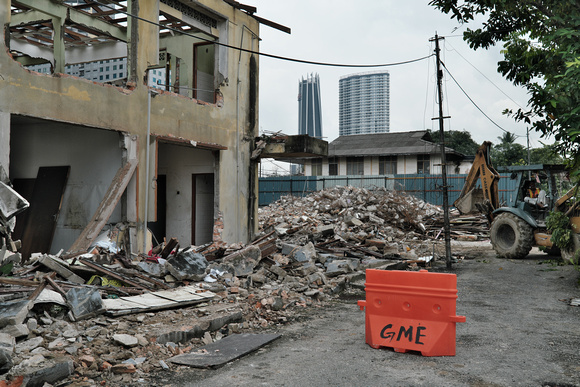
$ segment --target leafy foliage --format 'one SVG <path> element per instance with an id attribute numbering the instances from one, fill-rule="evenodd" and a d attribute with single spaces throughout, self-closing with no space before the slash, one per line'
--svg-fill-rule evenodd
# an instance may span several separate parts
<path id="1" fill-rule="evenodd" d="M 445 131 L 445 142 L 446 146 L 464 155 L 475 155 L 477 150 L 479 146 L 472 138 L 470 133 L 466 130 L 458 131 L 451 130 L 449 131 Z M 435 142 L 439 142 L 440 135 L 438 130 L 428 130 L 431 137 Z"/>
<path id="2" fill-rule="evenodd" d="M 492 146 L 490 152 L 490 156 L 493 162 L 493 165 L 497 167 L 502 166 L 523 165 L 527 164 L 527 151 L 525 147 L 520 144 L 516 143 L 502 143 Z"/>
<path id="3" fill-rule="evenodd" d="M 564 164 L 565 162 L 563 158 L 558 154 L 556 148 L 555 150 L 555 145 L 545 145 L 540 148 L 535 148 L 531 149 L 530 154 L 531 164 Z"/>
<path id="4" fill-rule="evenodd" d="M 515 85 L 522 86 L 529 92 L 528 108 L 515 111 L 505 111 L 516 119 L 529 124 L 545 137 L 553 136 L 556 141 L 556 149 L 564 159 L 569 159 L 573 175 L 580 176 L 580 3 L 576 0 L 523 0 L 517 1 L 495 0 L 431 0 L 429 4 L 463 23 L 472 22 L 477 15 L 484 15 L 486 19 L 481 28 L 467 29 L 463 37 L 473 49 L 486 49 L 502 41 L 504 59 L 498 63 L 498 71 Z"/>
<path id="5" fill-rule="evenodd" d="M 570 225 L 570 219 L 565 214 L 561 212 L 556 211 L 554 212 L 550 212 L 549 216 L 546 219 L 546 226 L 549 231 L 551 231 L 551 240 L 558 248 L 563 249 L 568 249 L 572 247 L 573 241 L 572 239 L 573 237 L 572 231 Z"/>

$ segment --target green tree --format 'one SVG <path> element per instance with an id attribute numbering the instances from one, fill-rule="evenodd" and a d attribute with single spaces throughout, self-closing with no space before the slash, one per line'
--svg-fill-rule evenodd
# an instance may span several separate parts
<path id="1" fill-rule="evenodd" d="M 527 164 L 527 149 L 523 145 L 516 143 L 512 143 L 503 142 L 492 146 L 490 152 L 490 157 L 493 164 L 496 168 L 502 166 L 523 165 Z"/>
<path id="2" fill-rule="evenodd" d="M 556 149 L 555 145 L 545 145 L 540 148 L 532 148 L 530 151 L 530 156 L 531 164 L 564 164 L 564 160 L 558 153 Z"/>
<path id="3" fill-rule="evenodd" d="M 451 130 L 449 131 L 445 131 L 445 142 L 446 146 L 456 151 L 465 155 L 475 155 L 476 152 L 479 146 L 472 138 L 470 133 L 466 130 L 458 131 Z M 434 142 L 439 143 L 439 130 L 428 130 L 429 133 Z"/>
<path id="4" fill-rule="evenodd" d="M 508 132 L 504 132 L 502 136 L 499 136 L 497 137 L 501 144 L 511 144 L 515 142 L 516 138 L 516 136 L 512 133 Z"/>
<path id="5" fill-rule="evenodd" d="M 515 85 L 526 88 L 530 96 L 528 108 L 515 111 L 506 110 L 505 114 L 511 114 L 516 120 L 528 123 L 545 137 L 554 136 L 557 150 L 564 159 L 570 158 L 574 173 L 578 176 L 580 167 L 580 3 L 576 0 L 523 0 L 517 1 L 495 0 L 430 0 L 431 5 L 462 23 L 473 22 L 475 17 L 483 16 L 485 20 L 480 28 L 472 29 L 468 28 L 464 33 L 464 38 L 473 49 L 486 49 L 498 43 L 502 42 L 504 59 L 498 63 L 498 71 Z"/>

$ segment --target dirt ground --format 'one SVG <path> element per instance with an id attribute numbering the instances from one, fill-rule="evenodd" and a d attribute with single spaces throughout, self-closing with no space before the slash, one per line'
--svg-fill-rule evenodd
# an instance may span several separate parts
<path id="1" fill-rule="evenodd" d="M 339 298 L 320 306 L 306 309 L 293 322 L 275 330 L 283 336 L 278 340 L 251 354 L 217 369 L 195 369 L 183 366 L 160 372 L 148 380 L 133 380 L 126 385 L 185 386 L 261 385 L 284 386 L 350 386 L 354 385 L 377 386 L 393 385 L 402 386 L 580 386 L 580 308 L 570 305 L 571 299 L 580 297 L 579 279 L 580 272 L 572 266 L 560 266 L 556 259 L 534 249 L 527 258 L 520 260 L 504 260 L 496 257 L 487 241 L 453 245 L 453 253 L 464 258 L 455 263 L 451 272 L 457 275 L 458 285 L 457 315 L 467 316 L 467 323 L 457 323 L 456 356 L 426 357 L 416 353 L 397 353 L 390 349 L 373 349 L 365 343 L 365 313 L 359 310 L 355 301 L 366 298 L 362 284 L 355 284 Z M 448 271 L 441 262 L 432 271 Z"/>

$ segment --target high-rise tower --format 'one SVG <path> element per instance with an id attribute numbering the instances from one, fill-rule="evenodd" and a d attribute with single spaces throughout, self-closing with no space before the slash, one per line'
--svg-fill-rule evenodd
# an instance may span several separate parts
<path id="1" fill-rule="evenodd" d="M 339 79 L 339 136 L 347 135 L 377 133 L 384 133 L 390 131 L 389 101 L 389 73 L 386 71 L 375 71 L 348 75 L 344 76 Z"/>
<path id="2" fill-rule="evenodd" d="M 312 74 L 305 79 L 303 77 L 299 84 L 298 100 L 299 106 L 299 134 L 306 134 L 312 137 L 322 138 L 322 117 L 321 108 L 320 87 L 319 74 L 313 75 Z"/>

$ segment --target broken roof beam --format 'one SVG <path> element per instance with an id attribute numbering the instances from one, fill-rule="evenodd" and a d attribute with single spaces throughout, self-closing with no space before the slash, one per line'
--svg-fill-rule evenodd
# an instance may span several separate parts
<path id="1" fill-rule="evenodd" d="M 41 20 L 46 21 L 54 16 L 64 20 L 67 19 L 74 23 L 91 28 L 116 39 L 126 42 L 127 38 L 126 30 L 97 17 L 64 5 L 59 5 L 47 2 L 40 2 L 32 0 L 19 0 L 18 2 L 34 10 L 35 11 L 23 12 L 11 16 L 11 26 L 23 24 L 28 24 L 33 20 Z M 50 16 L 47 19 L 46 15 Z"/>
<path id="2" fill-rule="evenodd" d="M 272 142 L 267 144 L 259 155 L 260 158 L 289 159 L 294 158 L 319 157 L 324 157 L 328 155 L 328 142 L 323 140 L 305 135 L 295 135 L 293 136 L 288 136 L 280 142 Z"/>
<path id="3" fill-rule="evenodd" d="M 102 201 L 90 222 L 68 251 L 70 253 L 81 251 L 86 252 L 90 246 L 98 236 L 101 230 L 105 225 L 112 214 L 117 204 L 125 190 L 129 182 L 132 177 L 138 163 L 138 159 L 129 159 L 127 163 L 118 170 L 109 187 Z"/>

